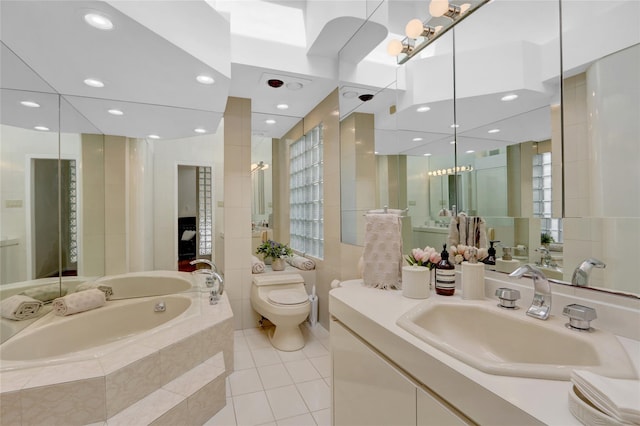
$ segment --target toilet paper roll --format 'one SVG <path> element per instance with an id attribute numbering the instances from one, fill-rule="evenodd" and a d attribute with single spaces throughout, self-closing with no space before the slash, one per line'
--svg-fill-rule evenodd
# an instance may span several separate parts
<path id="1" fill-rule="evenodd" d="M 462 278 L 461 282 L 462 286 L 462 298 L 470 300 L 481 300 L 485 298 L 484 274 L 485 266 L 483 263 L 471 263 L 464 261 L 466 262 L 462 262 Z"/>
<path id="2" fill-rule="evenodd" d="M 430 294 L 429 278 L 430 276 L 428 268 L 423 266 L 404 266 L 402 269 L 402 286 L 403 296 L 410 298 L 419 299 L 429 298 Z"/>

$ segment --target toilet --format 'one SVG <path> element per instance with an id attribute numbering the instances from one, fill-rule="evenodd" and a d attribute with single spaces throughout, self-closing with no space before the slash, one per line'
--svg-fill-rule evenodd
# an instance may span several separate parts
<path id="1" fill-rule="evenodd" d="M 308 295 L 305 289 L 304 280 L 300 274 L 266 274 L 253 276 L 250 298 L 253 309 L 275 325 L 275 330 L 270 333 L 270 339 L 273 346 L 277 349 L 284 351 L 295 351 L 304 347 L 304 338 L 299 326 L 309 315 L 311 306 Z"/>

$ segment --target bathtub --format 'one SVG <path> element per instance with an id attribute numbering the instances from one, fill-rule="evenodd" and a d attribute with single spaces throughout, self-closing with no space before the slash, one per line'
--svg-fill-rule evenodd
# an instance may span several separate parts
<path id="1" fill-rule="evenodd" d="M 174 271 L 147 271 L 143 272 L 129 273 L 118 275 L 106 276 L 96 280 L 96 282 L 110 285 L 113 290 L 113 294 L 110 300 L 117 300 L 179 293 L 189 291 L 196 290 L 198 286 L 196 279 L 191 273 Z"/>

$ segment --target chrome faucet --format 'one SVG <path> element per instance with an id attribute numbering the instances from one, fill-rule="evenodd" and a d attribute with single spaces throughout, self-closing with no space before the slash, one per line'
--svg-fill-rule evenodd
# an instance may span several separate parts
<path id="1" fill-rule="evenodd" d="M 217 304 L 224 290 L 224 281 L 222 277 L 218 272 L 216 265 L 211 261 L 207 259 L 197 259 L 190 262 L 191 265 L 203 263 L 209 266 L 211 269 L 198 269 L 192 272 L 192 274 L 206 274 L 205 283 L 206 287 L 211 288 L 209 300 L 210 300 L 210 304 Z M 214 286 L 217 281 L 218 286 Z"/>
<path id="2" fill-rule="evenodd" d="M 576 286 L 588 286 L 589 276 L 592 268 L 605 268 L 606 264 L 598 259 L 592 258 L 586 259 L 574 270 L 571 283 Z"/>
<path id="3" fill-rule="evenodd" d="M 217 266 L 211 261 L 207 259 L 196 259 L 192 261 L 191 260 L 190 265 L 203 264 L 204 264 L 208 265 L 210 269 L 216 272 L 218 272 Z M 193 272 L 197 272 L 199 270 L 197 270 Z"/>
<path id="4" fill-rule="evenodd" d="M 539 265 L 537 266 L 550 267 L 557 267 L 557 263 L 555 263 L 551 255 L 549 250 L 545 247 L 541 247 L 537 249 L 536 250 L 536 251 L 541 252 L 542 256 L 540 262 L 535 264 Z"/>
<path id="5" fill-rule="evenodd" d="M 534 296 L 531 304 L 526 313 L 530 316 L 538 319 L 545 320 L 549 317 L 551 306 L 551 286 L 544 274 L 536 267 L 532 265 L 525 264 L 510 274 L 509 276 L 520 278 L 526 273 L 530 274 L 533 280 L 534 286 Z"/>

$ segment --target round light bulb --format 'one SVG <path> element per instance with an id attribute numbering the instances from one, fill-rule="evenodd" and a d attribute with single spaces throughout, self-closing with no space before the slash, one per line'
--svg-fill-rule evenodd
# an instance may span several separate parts
<path id="1" fill-rule="evenodd" d="M 460 6 L 460 13 L 463 14 L 471 7 L 471 4 L 469 3 L 465 3 Z"/>
<path id="2" fill-rule="evenodd" d="M 397 56 L 401 53 L 403 49 L 403 45 L 401 41 L 396 39 L 392 39 L 388 44 L 387 49 L 388 54 L 392 56 Z"/>
<path id="3" fill-rule="evenodd" d="M 429 11 L 432 17 L 440 17 L 444 15 L 449 9 L 449 2 L 446 0 L 431 0 L 429 7 Z"/>
<path id="4" fill-rule="evenodd" d="M 424 28 L 423 24 L 421 20 L 416 18 L 408 22 L 405 28 L 405 33 L 407 37 L 415 39 L 419 37 L 423 32 Z"/>

